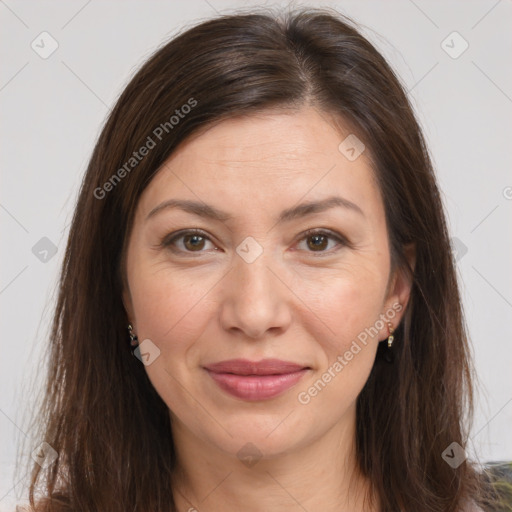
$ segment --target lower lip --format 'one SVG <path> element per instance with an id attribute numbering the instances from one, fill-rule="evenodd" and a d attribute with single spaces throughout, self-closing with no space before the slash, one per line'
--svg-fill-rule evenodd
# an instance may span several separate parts
<path id="1" fill-rule="evenodd" d="M 249 401 L 256 401 L 270 399 L 283 393 L 297 383 L 304 375 L 308 371 L 306 369 L 294 372 L 280 375 L 247 376 L 224 373 L 215 373 L 207 370 L 209 374 L 219 387 L 228 393 L 238 398 Z"/>

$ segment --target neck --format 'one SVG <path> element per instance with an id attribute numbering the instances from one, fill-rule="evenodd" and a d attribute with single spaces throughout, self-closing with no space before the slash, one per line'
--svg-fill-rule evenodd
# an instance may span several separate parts
<path id="1" fill-rule="evenodd" d="M 211 511 L 221 510 L 225 512 L 238 511 L 255 512 L 263 510 L 270 512 L 316 510 L 327 512 L 375 512 L 379 510 L 377 500 L 370 500 L 371 490 L 370 483 L 359 471 L 355 456 L 355 421 L 350 429 L 338 424 L 321 437 L 305 445 L 269 458 L 264 457 L 252 464 L 244 465 L 235 454 L 227 453 L 195 436 L 173 417 L 173 435 L 177 456 L 177 467 L 172 485 L 178 512 Z"/>

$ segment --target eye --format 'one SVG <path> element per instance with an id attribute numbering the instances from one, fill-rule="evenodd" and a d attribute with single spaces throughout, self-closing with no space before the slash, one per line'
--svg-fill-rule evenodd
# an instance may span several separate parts
<path id="1" fill-rule="evenodd" d="M 307 249 L 304 249 L 308 252 L 319 253 L 321 255 L 334 252 L 331 245 L 331 250 L 326 250 L 329 245 L 329 241 L 333 241 L 342 246 L 347 246 L 348 244 L 347 240 L 342 235 L 330 231 L 320 230 L 308 230 L 301 239 L 301 242 L 305 241 Z"/>
<path id="2" fill-rule="evenodd" d="M 199 253 L 203 252 L 208 243 L 212 244 L 214 250 L 219 250 L 213 244 L 208 236 L 200 230 L 188 230 L 170 234 L 164 238 L 160 245 L 163 247 L 170 248 L 173 252 L 180 253 Z M 329 246 L 329 241 L 334 241 L 340 246 L 349 246 L 348 241 L 341 235 L 334 232 L 323 230 L 307 230 L 303 235 L 299 242 L 306 242 L 306 252 L 318 253 L 318 256 L 328 253 L 334 252 L 331 246 L 331 250 L 326 250 Z"/>
<path id="3" fill-rule="evenodd" d="M 189 230 L 176 233 L 173 233 L 162 240 L 161 245 L 164 247 L 168 247 L 175 252 L 199 253 L 203 251 L 208 240 L 211 244 L 211 240 L 206 235 L 206 234 L 199 230 Z M 215 251 L 217 249 L 213 246 Z"/>

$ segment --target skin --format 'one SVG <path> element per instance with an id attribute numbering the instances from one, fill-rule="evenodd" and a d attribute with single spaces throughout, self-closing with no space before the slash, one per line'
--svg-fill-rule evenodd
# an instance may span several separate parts
<path id="1" fill-rule="evenodd" d="M 122 299 L 139 340 L 151 339 L 161 353 L 145 370 L 155 388 L 169 408 L 179 464 L 173 483 L 179 510 L 268 511 L 379 511 L 378 502 L 362 504 L 369 483 L 358 473 L 354 458 L 356 400 L 369 375 L 379 341 L 389 337 L 386 323 L 364 346 L 307 404 L 299 403 L 298 396 L 312 386 L 349 348 L 358 335 L 399 303 L 403 309 L 390 320 L 394 328 L 399 323 L 410 295 L 411 284 L 401 271 L 391 274 L 388 240 L 382 199 L 366 152 L 351 162 L 337 148 L 350 132 L 336 130 L 325 115 L 309 107 L 291 113 L 271 112 L 225 121 L 187 140 L 174 152 L 143 193 L 138 204 L 126 254 L 127 285 Z M 202 367 L 207 364 L 234 358 L 250 359 L 277 358 L 311 367 L 299 383 L 276 398 L 254 402 L 241 400 L 222 391 Z M 275 220 L 281 211 L 307 201 L 319 200 L 336 194 L 358 205 L 365 215 L 341 206 L 279 224 Z M 172 198 L 202 201 L 230 214 L 231 220 L 209 220 L 175 208 L 165 208 L 147 219 L 153 208 Z M 175 252 L 160 243 L 171 233 L 197 227 L 207 236 L 194 242 L 182 237 L 174 242 Z M 264 252 L 249 264 L 235 251 L 248 235 L 255 239 Z M 349 246 L 329 237 L 316 242 L 302 233 L 309 229 L 331 230 L 347 238 Z M 250 468 L 237 457 L 237 452 L 249 442 L 263 457 Z"/>

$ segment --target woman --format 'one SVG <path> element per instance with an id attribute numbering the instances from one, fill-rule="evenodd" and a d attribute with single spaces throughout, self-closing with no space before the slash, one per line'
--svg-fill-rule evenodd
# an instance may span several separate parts
<path id="1" fill-rule="evenodd" d="M 185 31 L 154 54 L 129 83 L 111 113 L 93 153 L 81 189 L 69 237 L 50 347 L 50 367 L 45 401 L 40 412 L 42 437 L 55 452 L 52 462 L 34 466 L 30 491 L 31 506 L 38 511 L 317 511 L 470 511 L 485 503 L 485 486 L 464 452 L 472 403 L 471 371 L 467 338 L 442 203 L 424 140 L 402 86 L 384 59 L 350 22 L 333 11 L 307 9 L 291 13 L 259 13 L 218 17 Z"/>

